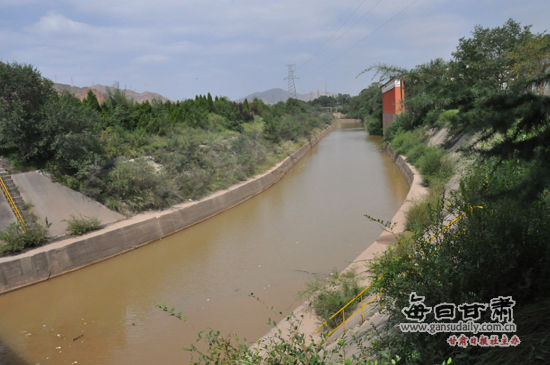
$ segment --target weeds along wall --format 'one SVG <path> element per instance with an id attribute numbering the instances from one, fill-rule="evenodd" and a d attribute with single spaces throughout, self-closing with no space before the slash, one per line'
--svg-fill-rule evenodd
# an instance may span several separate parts
<path id="1" fill-rule="evenodd" d="M 413 182 L 414 176 L 415 175 L 410 166 L 401 155 L 399 155 L 391 148 L 388 143 L 384 148 L 385 152 L 391 157 L 395 164 L 396 164 L 407 181 L 408 185 L 411 186 Z"/>

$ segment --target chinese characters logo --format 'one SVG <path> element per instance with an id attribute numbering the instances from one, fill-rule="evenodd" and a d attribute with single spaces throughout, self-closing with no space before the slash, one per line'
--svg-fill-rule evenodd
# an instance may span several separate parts
<path id="1" fill-rule="evenodd" d="M 459 336 L 453 335 L 449 337 L 447 341 L 450 346 L 465 347 L 469 346 L 492 347 L 503 347 L 516 346 L 520 344 L 519 337 L 515 334 L 509 337 L 505 334 L 500 336 L 494 334 L 489 336 L 484 334 L 497 333 L 514 333 L 517 328 L 514 322 L 513 311 L 516 303 L 511 296 L 501 296 L 491 299 L 489 303 L 474 302 L 457 305 L 453 303 L 440 303 L 432 307 L 425 305 L 425 297 L 413 292 L 409 296 L 409 305 L 403 308 L 401 312 L 409 322 L 398 324 L 402 332 L 426 332 L 432 335 L 439 333 L 461 333 Z M 490 315 L 491 322 L 479 323 L 486 313 Z M 425 322 L 429 316 L 433 316 L 436 322 Z M 466 336 L 462 333 L 472 333 L 475 336 Z M 475 335 L 479 333 L 484 333 L 479 336 Z"/>

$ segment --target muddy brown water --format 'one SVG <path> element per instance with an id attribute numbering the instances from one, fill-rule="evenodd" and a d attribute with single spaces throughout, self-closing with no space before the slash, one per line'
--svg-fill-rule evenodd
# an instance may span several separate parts
<path id="1" fill-rule="evenodd" d="M 383 219 L 390 219 L 405 198 L 408 187 L 397 168 L 380 149 L 380 139 L 369 136 L 356 125 L 348 125 L 332 132 L 298 163 L 280 182 L 263 193 L 226 212 L 176 234 L 125 254 L 60 277 L 0 296 L 0 364 L 181 364 L 189 362 L 189 354 L 181 348 L 194 342 L 199 331 L 213 328 L 226 333 L 236 332 L 252 341 L 269 331 L 268 318 L 279 319 L 302 302 L 298 294 L 316 275 L 326 275 L 334 269 L 343 269 L 379 235 L 380 228 L 363 217 L 364 212 Z M 187 321 L 180 320 L 155 306 L 164 303 L 187 316 Z"/>

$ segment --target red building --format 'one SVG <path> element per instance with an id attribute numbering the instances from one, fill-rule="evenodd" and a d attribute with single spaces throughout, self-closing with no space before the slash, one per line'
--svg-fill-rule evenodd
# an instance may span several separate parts
<path id="1" fill-rule="evenodd" d="M 383 132 L 385 133 L 386 129 L 395 121 L 397 115 L 404 111 L 404 80 L 396 80 L 394 79 L 385 84 L 381 87 L 382 91 L 383 113 Z"/>

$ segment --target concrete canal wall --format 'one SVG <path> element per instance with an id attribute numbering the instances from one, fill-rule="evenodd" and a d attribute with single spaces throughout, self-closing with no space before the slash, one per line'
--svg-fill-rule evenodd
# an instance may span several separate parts
<path id="1" fill-rule="evenodd" d="M 14 256 L 0 258 L 0 294 L 46 280 L 101 261 L 165 237 L 222 212 L 262 192 L 277 182 L 315 145 L 338 125 L 337 121 L 317 135 L 313 137 L 300 148 L 268 171 L 229 188 L 212 194 L 199 201 L 180 204 L 163 211 L 147 212 L 113 224 L 101 230 L 77 237 L 73 237 L 46 245 Z"/>

